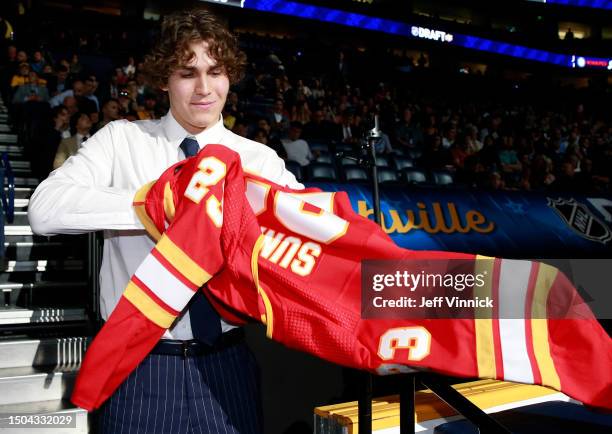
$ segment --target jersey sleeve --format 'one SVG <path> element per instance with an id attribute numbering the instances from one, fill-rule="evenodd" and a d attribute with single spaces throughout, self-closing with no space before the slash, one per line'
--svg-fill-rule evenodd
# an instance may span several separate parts
<path id="1" fill-rule="evenodd" d="M 149 188 L 146 201 L 163 204 L 164 199 L 156 196 L 167 194 L 166 182 L 170 182 L 172 194 L 180 195 L 176 201 L 177 206 L 169 216 L 167 229 L 159 235 L 159 240 L 132 276 L 117 306 L 102 329 L 93 341 L 87 352 L 72 395 L 72 402 L 85 409 L 92 410 L 100 406 L 116 389 L 151 350 L 185 307 L 193 295 L 220 269 L 224 262 L 220 242 L 223 219 L 223 203 L 226 169 L 226 163 L 220 158 L 199 154 L 198 158 L 191 159 L 177 174 L 169 172 L 175 178 L 169 179 L 168 172 Z M 153 228 L 162 229 L 154 224 Z"/>

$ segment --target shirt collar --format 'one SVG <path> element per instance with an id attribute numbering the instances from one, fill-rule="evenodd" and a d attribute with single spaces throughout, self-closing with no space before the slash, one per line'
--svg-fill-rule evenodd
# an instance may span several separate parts
<path id="1" fill-rule="evenodd" d="M 226 129 L 224 128 L 222 115 L 218 122 L 196 135 L 194 135 L 185 130 L 175 119 L 170 110 L 161 120 L 161 127 L 166 137 L 172 144 L 178 148 L 183 140 L 187 137 L 195 138 L 198 142 L 200 149 L 210 143 L 219 144 Z"/>

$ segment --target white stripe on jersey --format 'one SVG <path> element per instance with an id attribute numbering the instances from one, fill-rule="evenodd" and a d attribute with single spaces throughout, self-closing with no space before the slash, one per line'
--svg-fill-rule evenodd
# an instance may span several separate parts
<path id="1" fill-rule="evenodd" d="M 167 269 L 152 255 L 148 255 L 135 272 L 135 276 L 139 279 L 154 293 L 169 306 L 180 313 L 193 296 L 196 293 L 177 278 Z"/>
<path id="2" fill-rule="evenodd" d="M 499 286 L 500 290 L 498 303 L 499 309 L 499 330 L 502 353 L 504 377 L 506 380 L 530 383 L 534 382 L 531 364 L 528 356 L 525 329 L 525 303 L 531 266 L 531 262 L 527 261 L 507 260 L 503 259 L 501 263 Z"/>

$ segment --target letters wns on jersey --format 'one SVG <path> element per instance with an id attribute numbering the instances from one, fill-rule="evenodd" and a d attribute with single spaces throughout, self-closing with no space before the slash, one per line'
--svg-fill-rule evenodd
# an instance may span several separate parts
<path id="1" fill-rule="evenodd" d="M 401 372 L 408 366 L 455 376 L 489 378 L 550 386 L 592 406 L 612 408 L 612 343 L 565 276 L 554 268 L 538 262 L 495 259 L 476 261 L 476 255 L 429 251 L 412 251 L 397 247 L 377 225 L 353 212 L 345 193 L 327 193 L 315 189 L 291 190 L 242 171 L 238 154 L 220 145 L 207 145 L 194 157 L 172 166 L 156 181 L 142 188 L 134 199 L 138 215 L 157 244 L 132 277 L 118 305 L 87 351 L 72 397 L 74 403 L 89 410 L 99 407 L 151 350 L 198 290 L 202 289 L 224 318 L 237 325 L 253 319 L 265 323 L 268 337 L 291 347 L 339 364 L 381 374 Z M 419 260 L 459 259 L 470 260 L 486 271 L 488 290 L 501 297 L 520 297 L 525 306 L 525 319 L 503 319 L 494 315 L 489 319 L 434 319 L 414 320 L 364 319 L 360 317 L 361 287 L 360 262 L 365 259 Z M 572 310 L 567 319 L 543 319 L 550 308 Z"/>

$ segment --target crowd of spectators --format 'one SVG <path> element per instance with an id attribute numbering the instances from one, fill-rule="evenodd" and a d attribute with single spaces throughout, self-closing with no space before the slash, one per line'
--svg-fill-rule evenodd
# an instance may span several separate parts
<path id="1" fill-rule="evenodd" d="M 365 132 L 372 128 L 375 114 L 379 117 L 382 137 L 375 142 L 376 151 L 401 180 L 401 169 L 418 168 L 426 174 L 438 170 L 447 171 L 457 185 L 495 190 L 514 189 L 538 191 L 609 192 L 612 167 L 612 125 L 609 114 L 601 113 L 581 91 L 547 85 L 549 95 L 559 91 L 565 99 L 563 104 L 555 105 L 558 99 L 552 98 L 543 103 L 537 93 L 515 89 L 525 84 L 479 74 L 463 74 L 453 69 L 433 70 L 422 55 L 416 60 L 406 55 L 398 57 L 389 51 L 375 59 L 366 58 L 362 51 L 351 47 L 304 48 L 291 38 L 280 39 L 246 34 L 241 34 L 241 43 L 250 61 L 245 79 L 230 92 L 223 114 L 224 125 L 234 132 L 270 146 L 282 157 L 303 169 L 299 172 L 307 177 L 309 167 L 315 164 L 328 164 L 338 168 L 337 179 L 341 182 L 344 159 L 336 156 L 337 151 L 359 153 Z M 2 98 L 8 104 L 14 121 L 20 128 L 20 138 L 29 151 L 37 177 L 43 177 L 75 153 L 85 140 L 109 122 L 119 119 L 135 120 L 159 118 L 167 112 L 167 95 L 148 85 L 142 66 L 143 47 L 131 42 L 132 52 L 118 61 L 114 56 L 111 73 L 99 73 L 92 61 L 90 38 L 80 36 L 68 56 L 53 56 L 54 46 L 41 49 L 9 44 L 2 56 L 0 79 Z M 87 52 L 88 62 L 81 62 L 81 52 Z M 98 46 L 95 57 L 105 57 Z M 67 53 L 63 45 L 57 52 Z"/>

